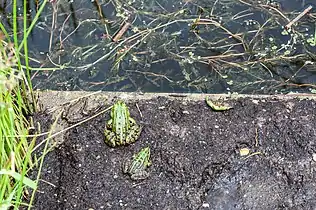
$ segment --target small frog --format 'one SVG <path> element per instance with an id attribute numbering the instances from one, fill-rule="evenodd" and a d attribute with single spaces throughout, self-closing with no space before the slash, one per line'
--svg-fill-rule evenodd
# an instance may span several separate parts
<path id="1" fill-rule="evenodd" d="M 142 128 L 138 125 L 134 119 L 130 117 L 130 114 L 127 106 L 124 102 L 120 101 L 119 101 L 114 104 L 112 109 L 111 112 L 111 118 L 106 124 L 104 134 L 105 132 L 105 143 L 112 147 L 114 147 L 122 145 L 127 145 L 132 143 L 136 141 L 139 137 L 141 133 Z"/>
<path id="2" fill-rule="evenodd" d="M 149 173 L 145 169 L 151 165 L 150 156 L 150 148 L 148 147 L 146 147 L 142 149 L 141 148 L 140 152 L 134 155 L 132 160 L 129 160 L 123 163 L 123 173 L 128 174 L 129 174 L 132 180 L 141 180 L 146 179 L 149 175 Z"/>
<path id="3" fill-rule="evenodd" d="M 62 118 L 66 120 L 69 123 L 76 123 L 80 121 L 86 116 L 87 116 L 87 110 L 85 110 L 87 105 L 87 98 L 82 98 L 80 99 L 79 99 L 74 102 L 70 103 L 66 106 L 65 105 L 64 111 L 62 115 Z"/>
<path id="4" fill-rule="evenodd" d="M 222 103 L 224 104 L 222 104 L 218 102 L 212 102 L 207 96 L 205 99 L 208 106 L 209 106 L 215 111 L 225 111 L 231 109 L 232 107 L 227 104 Z"/>

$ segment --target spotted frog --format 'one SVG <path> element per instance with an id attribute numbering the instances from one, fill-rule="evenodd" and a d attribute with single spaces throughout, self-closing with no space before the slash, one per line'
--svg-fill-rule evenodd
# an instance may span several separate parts
<path id="1" fill-rule="evenodd" d="M 128 174 L 129 174 L 132 180 L 141 180 L 146 179 L 149 175 L 149 173 L 145 170 L 151 165 L 150 156 L 150 148 L 148 147 L 146 147 L 142 149 L 138 153 L 134 155 L 132 160 L 127 160 L 127 161 L 123 163 L 123 173 Z"/>
<path id="2" fill-rule="evenodd" d="M 142 129 L 130 115 L 127 105 L 123 102 L 121 101 L 117 101 L 113 106 L 111 112 L 111 118 L 106 124 L 104 134 L 105 132 L 105 143 L 112 147 L 115 147 L 123 145 L 127 145 L 132 143 L 136 141 L 139 137 Z"/>

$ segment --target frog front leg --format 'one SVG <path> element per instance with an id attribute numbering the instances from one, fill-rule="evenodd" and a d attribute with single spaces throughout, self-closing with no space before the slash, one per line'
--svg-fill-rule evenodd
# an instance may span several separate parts
<path id="1" fill-rule="evenodd" d="M 131 163 L 131 161 L 126 159 L 125 159 L 122 165 L 122 170 L 124 174 L 128 174 L 129 172 L 130 167 Z"/>
<path id="2" fill-rule="evenodd" d="M 144 170 L 141 170 L 136 172 L 130 176 L 131 179 L 137 181 L 137 180 L 141 180 L 145 179 L 149 177 L 149 173 L 148 172 Z"/>

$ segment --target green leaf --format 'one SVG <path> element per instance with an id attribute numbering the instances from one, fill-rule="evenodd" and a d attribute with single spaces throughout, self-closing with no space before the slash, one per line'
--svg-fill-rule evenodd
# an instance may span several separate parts
<path id="1" fill-rule="evenodd" d="M 311 89 L 310 92 L 314 94 L 316 94 L 316 89 Z"/>
<path id="2" fill-rule="evenodd" d="M 0 210 L 7 210 L 12 206 L 12 202 L 15 192 L 16 194 L 16 189 L 13 189 L 13 190 L 10 194 L 7 199 L 3 201 L 0 205 Z"/>
<path id="3" fill-rule="evenodd" d="M 287 30 L 284 30 L 280 33 L 283 35 L 288 35 L 289 34 Z"/>
<path id="4" fill-rule="evenodd" d="M 23 177 L 19 173 L 9 170 L 4 169 L 0 170 L 0 176 L 1 174 L 3 175 L 7 175 L 11 176 L 15 179 L 19 181 L 21 181 L 22 179 L 23 178 L 23 185 L 24 184 L 33 189 L 34 191 L 36 188 L 36 182 L 35 182 L 30 179 L 26 177 Z"/>

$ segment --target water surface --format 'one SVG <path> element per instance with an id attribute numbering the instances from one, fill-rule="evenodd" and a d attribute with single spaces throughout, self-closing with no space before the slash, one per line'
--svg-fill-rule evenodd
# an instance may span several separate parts
<path id="1" fill-rule="evenodd" d="M 306 41 L 314 35 L 316 14 L 314 8 L 294 25 L 291 33 L 282 35 L 285 26 L 309 5 L 313 6 L 312 1 L 272 1 L 206 0 L 202 1 L 186 0 L 138 0 L 122 1 L 118 0 L 106 1 L 74 1 L 56 0 L 48 3 L 29 39 L 30 55 L 33 59 L 32 67 L 55 68 L 55 71 L 33 71 L 34 86 L 39 89 L 70 90 L 103 90 L 157 92 L 190 92 L 223 93 L 233 92 L 244 93 L 268 93 L 296 91 L 309 92 L 314 89 L 316 78 L 314 71 L 315 48 Z M 1 4 L 2 21 L 9 29 L 12 25 L 11 14 L 12 2 L 6 1 Z M 127 21 L 130 25 L 117 42 L 112 42 L 113 38 Z M 34 15 L 41 2 L 29 2 L 30 20 Z M 24 10 L 20 6 L 18 11 Z"/>

